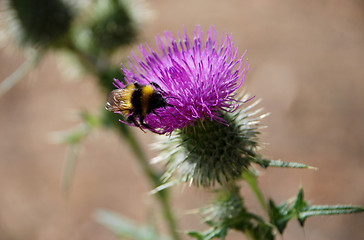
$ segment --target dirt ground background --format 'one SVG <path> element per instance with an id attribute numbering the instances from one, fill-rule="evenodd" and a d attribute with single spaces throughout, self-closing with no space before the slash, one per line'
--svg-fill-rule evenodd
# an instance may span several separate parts
<path id="1" fill-rule="evenodd" d="M 245 85 L 248 91 L 263 99 L 262 105 L 271 115 L 263 121 L 268 127 L 262 136 L 262 141 L 269 143 L 262 152 L 268 158 L 301 162 L 317 167 L 319 171 L 307 170 L 269 169 L 261 174 L 260 183 L 266 195 L 279 202 L 295 195 L 300 186 L 304 187 L 306 199 L 315 204 L 345 204 L 364 205 L 364 51 L 364 3 L 358 0 L 344 1 L 192 1 L 149 1 L 156 17 L 143 25 L 141 42 L 146 41 L 153 45 L 155 35 L 167 29 L 175 33 L 184 25 L 190 34 L 198 23 L 206 30 L 213 23 L 218 31 L 233 32 L 233 41 L 242 54 L 246 48 L 251 67 Z M 68 129 L 79 124 L 75 112 L 81 108 L 96 112 L 105 102 L 91 77 L 68 79 L 52 54 L 42 61 L 41 66 L 17 86 L 0 99 L 0 240 L 66 240 L 95 239 L 112 240 L 117 238 L 92 219 L 95 210 L 102 208 L 114 210 L 141 223 L 159 210 L 152 197 L 147 194 L 150 189 L 132 154 L 123 141 L 112 132 L 96 131 L 83 143 L 69 197 L 65 198 L 60 191 L 60 180 L 62 167 L 66 152 L 66 146 L 51 143 L 50 136 L 52 132 Z M 364 214 L 309 218 L 303 231 L 295 221 L 289 224 L 283 239 L 310 240 L 364 239 Z M 180 229 L 206 229 L 197 216 L 184 214 L 189 210 L 202 206 L 211 199 L 210 194 L 202 189 L 188 188 L 174 188 L 173 203 L 180 221 Z M 4 79 L 24 61 L 20 54 L 8 54 L 3 49 L 0 53 L 0 79 Z M 247 205 L 255 211 L 260 211 L 249 189 L 244 184 L 242 190 Z M 144 134 L 135 129 L 141 142 L 146 146 L 154 141 L 153 133 Z M 239 233 L 231 232 L 226 239 L 244 239 Z M 158 153 L 148 150 L 148 156 L 153 157 Z"/>

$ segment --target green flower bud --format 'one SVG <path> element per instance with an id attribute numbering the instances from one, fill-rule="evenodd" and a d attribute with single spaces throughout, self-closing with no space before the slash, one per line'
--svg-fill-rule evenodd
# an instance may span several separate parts
<path id="1" fill-rule="evenodd" d="M 205 221 L 215 223 L 213 224 L 220 227 L 231 228 L 242 228 L 243 226 L 248 224 L 249 220 L 244 224 L 246 214 L 247 216 L 247 211 L 244 206 L 243 200 L 239 193 L 239 187 L 234 186 L 229 189 L 223 189 L 219 190 L 216 200 L 211 204 L 206 207 L 201 209 L 200 211 L 203 216 Z"/>
<path id="2" fill-rule="evenodd" d="M 43 47 L 56 46 L 64 35 L 69 31 L 73 18 L 73 13 L 69 6 L 64 1 L 60 0 L 8 0 L 8 9 L 12 14 L 16 23 L 17 27 L 15 30 L 19 36 L 19 43 L 23 45 L 29 45 L 37 47 L 41 46 Z"/>
<path id="3" fill-rule="evenodd" d="M 195 124 L 176 131 L 169 137 L 165 138 L 154 146 L 163 151 L 154 161 L 164 161 L 167 166 L 167 170 L 164 176 L 164 181 L 169 181 L 176 176 L 179 181 L 188 182 L 193 185 L 207 187 L 214 186 L 216 182 L 222 185 L 228 185 L 235 180 L 240 179 L 242 174 L 249 166 L 252 159 L 256 156 L 255 151 L 258 144 L 257 133 L 259 120 L 265 116 L 264 114 L 254 118 L 251 117 L 261 111 L 260 110 L 252 112 L 248 110 L 258 102 L 255 103 L 243 110 L 237 110 L 232 113 L 220 113 L 226 124 L 215 121 L 211 121 L 207 119 L 195 122 Z"/>
<path id="4" fill-rule="evenodd" d="M 91 23 L 90 28 L 94 46 L 106 50 L 112 50 L 125 44 L 131 43 L 132 39 L 133 41 L 137 35 L 137 26 L 136 21 L 133 17 L 130 7 L 124 1 L 114 0 L 103 0 L 105 1 L 100 1 L 95 4 L 94 14 L 93 18 L 93 22 Z"/>
<path id="5" fill-rule="evenodd" d="M 204 208 L 200 209 L 200 214 L 204 217 L 204 221 L 212 228 L 202 234 L 198 233 L 199 236 L 203 236 L 203 239 L 211 239 L 214 237 L 224 237 L 227 233 L 229 229 L 235 229 L 245 233 L 253 239 L 262 240 L 274 240 L 273 227 L 268 223 L 264 222 L 264 220 L 254 214 L 249 212 L 244 206 L 244 202 L 239 193 L 239 188 L 236 186 L 230 186 L 229 188 L 219 189 L 216 200 L 211 204 Z"/>

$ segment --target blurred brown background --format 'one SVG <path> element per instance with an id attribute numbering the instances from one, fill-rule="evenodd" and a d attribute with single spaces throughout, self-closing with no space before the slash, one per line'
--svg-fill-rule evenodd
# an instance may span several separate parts
<path id="1" fill-rule="evenodd" d="M 142 35 L 140 42 L 146 41 L 154 46 L 154 36 L 168 28 L 174 34 L 184 26 L 191 35 L 195 25 L 200 24 L 205 31 L 212 23 L 220 33 L 224 30 L 233 33 L 233 41 L 242 54 L 246 48 L 251 68 L 244 84 L 248 91 L 263 99 L 262 105 L 271 115 L 263 121 L 268 127 L 262 136 L 263 142 L 270 143 L 261 151 L 268 158 L 301 162 L 317 167 L 319 171 L 307 170 L 269 169 L 261 174 L 260 183 L 266 195 L 279 202 L 295 195 L 299 187 L 303 186 L 306 198 L 313 204 L 345 204 L 364 205 L 364 107 L 364 3 L 358 0 L 342 1 L 191 1 L 154 1 L 148 2 L 155 14 L 155 18 L 142 26 Z M 31 75 L 0 99 L 0 240 L 36 239 L 43 240 L 116 239 L 110 232 L 93 221 L 92 216 L 96 209 L 103 208 L 114 210 L 141 223 L 158 210 L 152 196 L 148 195 L 150 187 L 138 167 L 131 152 L 113 132 L 96 131 L 83 144 L 70 194 L 67 198 L 62 195 L 60 188 L 61 169 L 66 153 L 66 146 L 50 143 L 50 133 L 78 125 L 76 110 L 85 109 L 95 112 L 105 103 L 102 95 L 91 77 L 70 79 L 62 73 L 66 69 L 58 67 L 58 60 L 50 54 Z M 364 239 L 364 214 L 309 218 L 303 231 L 295 221 L 289 224 L 283 239 L 314 240 Z M 206 228 L 197 216 L 184 214 L 188 210 L 203 206 L 212 197 L 204 190 L 185 187 L 174 189 L 173 203 L 180 220 L 182 230 Z M 23 60 L 21 54 L 8 54 L 3 49 L 0 53 L 0 79 L 2 80 L 18 67 Z M 242 190 L 248 206 L 255 211 L 260 211 L 249 189 L 243 184 Z M 146 148 L 155 140 L 153 134 L 144 134 L 135 129 Z M 241 234 L 232 232 L 227 239 L 244 239 Z M 158 154 L 147 150 L 150 158 Z"/>

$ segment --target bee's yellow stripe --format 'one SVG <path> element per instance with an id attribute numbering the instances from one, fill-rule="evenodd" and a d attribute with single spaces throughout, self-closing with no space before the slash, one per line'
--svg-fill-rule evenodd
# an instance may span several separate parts
<path id="1" fill-rule="evenodd" d="M 135 84 L 134 83 L 132 84 L 127 85 L 124 89 L 129 89 L 127 90 L 131 89 L 129 90 L 135 89 Z"/>
<path id="2" fill-rule="evenodd" d="M 123 106 L 120 108 L 124 110 L 121 111 L 121 113 L 126 116 L 130 114 L 130 112 L 132 111 L 128 110 L 133 108 L 131 100 L 133 94 L 135 90 L 135 85 L 133 84 L 129 84 L 125 88 L 124 87 L 125 91 L 123 91 Z"/>
<path id="3" fill-rule="evenodd" d="M 143 115 L 144 115 L 148 114 L 149 104 L 150 97 L 152 96 L 154 90 L 153 89 L 151 85 L 147 85 L 142 88 L 141 100 L 142 114 Z"/>

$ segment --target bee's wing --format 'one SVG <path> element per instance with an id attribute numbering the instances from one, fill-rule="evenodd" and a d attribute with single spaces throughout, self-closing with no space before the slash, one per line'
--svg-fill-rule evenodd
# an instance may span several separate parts
<path id="1" fill-rule="evenodd" d="M 106 106 L 105 105 L 106 110 L 116 112 L 122 111 L 129 110 L 132 108 L 131 102 L 131 98 L 133 91 L 133 89 L 124 88 L 122 89 L 116 89 L 110 92 L 107 97 L 107 101 Z"/>

